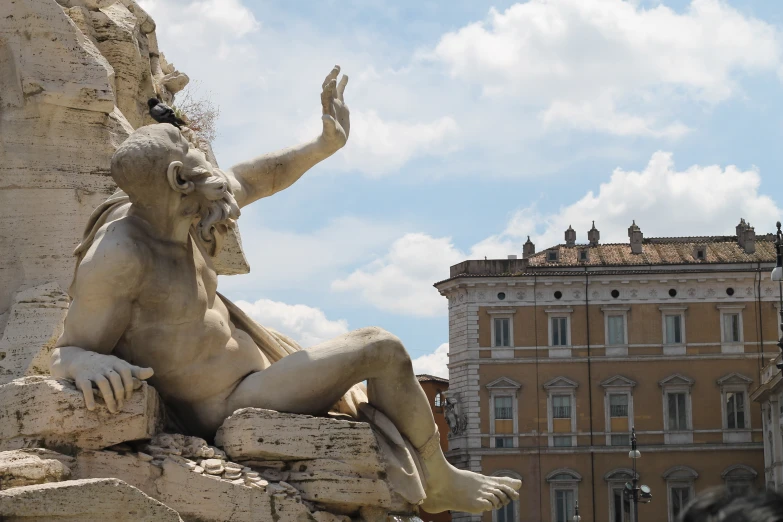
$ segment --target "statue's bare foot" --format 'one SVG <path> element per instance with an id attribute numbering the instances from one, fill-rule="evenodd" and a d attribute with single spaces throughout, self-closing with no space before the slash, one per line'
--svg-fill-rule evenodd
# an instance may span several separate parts
<path id="1" fill-rule="evenodd" d="M 443 455 L 439 452 L 423 462 L 427 477 L 427 497 L 420 507 L 429 513 L 437 513 L 448 510 L 475 513 L 497 509 L 520 497 L 518 492 L 522 481 L 507 477 L 490 477 L 469 471 L 456 469 L 448 463 Z"/>

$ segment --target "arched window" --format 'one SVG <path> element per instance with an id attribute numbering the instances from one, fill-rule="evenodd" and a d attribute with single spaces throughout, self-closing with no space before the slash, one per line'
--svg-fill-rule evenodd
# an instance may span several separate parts
<path id="1" fill-rule="evenodd" d="M 679 515 L 683 509 L 694 496 L 694 481 L 698 478 L 698 474 L 694 469 L 687 466 L 678 465 L 668 469 L 663 475 L 663 477 L 667 484 L 667 489 L 669 516 L 669 521 L 673 522 L 677 520 Z"/>
<path id="2" fill-rule="evenodd" d="M 499 509 L 492 511 L 492 522 L 517 522 L 519 519 L 520 510 L 519 505 L 519 500 L 513 501 Z M 509 470 L 500 470 L 492 474 L 492 476 L 509 477 L 522 480 L 522 477 L 516 472 Z"/>
<path id="3" fill-rule="evenodd" d="M 571 522 L 574 512 L 575 501 L 578 499 L 578 484 L 582 479 L 581 475 L 573 469 L 565 468 L 561 468 L 553 471 L 546 476 L 546 480 L 550 486 L 550 497 L 552 518 L 552 522 Z"/>
<path id="4" fill-rule="evenodd" d="M 608 483 L 609 497 L 609 522 L 629 522 L 630 519 L 626 512 L 626 508 L 629 507 L 623 495 L 623 491 L 625 488 L 625 483 L 631 481 L 633 477 L 633 470 L 626 468 L 617 468 L 610 471 L 604 475 L 604 480 Z"/>
<path id="5" fill-rule="evenodd" d="M 442 394 L 440 391 L 436 393 L 434 400 L 434 406 L 437 407 L 441 407 L 442 405 Z"/>
<path id="6" fill-rule="evenodd" d="M 721 474 L 721 476 L 725 482 L 727 488 L 732 494 L 743 495 L 749 493 L 753 488 L 755 480 L 758 474 L 753 468 L 742 464 L 736 464 L 726 468 Z"/>

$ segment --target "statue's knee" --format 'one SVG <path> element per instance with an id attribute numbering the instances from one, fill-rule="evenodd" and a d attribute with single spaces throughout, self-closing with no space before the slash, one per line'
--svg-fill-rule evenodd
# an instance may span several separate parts
<path id="1" fill-rule="evenodd" d="M 380 328 L 374 327 L 365 329 L 371 337 L 371 341 L 366 346 L 366 350 L 372 361 L 386 365 L 390 365 L 399 366 L 412 364 L 410 357 L 400 339 L 389 332 Z"/>

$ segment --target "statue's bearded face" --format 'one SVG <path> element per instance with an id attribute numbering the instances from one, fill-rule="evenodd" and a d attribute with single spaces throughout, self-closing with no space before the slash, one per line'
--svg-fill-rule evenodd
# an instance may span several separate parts
<path id="1" fill-rule="evenodd" d="M 200 220 L 198 226 L 202 239 L 210 243 L 214 241 L 214 233 L 217 226 L 227 223 L 231 219 L 239 218 L 240 211 L 228 181 L 224 175 L 214 169 L 201 151 L 191 148 L 187 155 L 183 166 L 182 177 L 184 181 L 191 181 L 194 185 L 193 193 L 189 197 L 194 198 L 198 201 Z"/>

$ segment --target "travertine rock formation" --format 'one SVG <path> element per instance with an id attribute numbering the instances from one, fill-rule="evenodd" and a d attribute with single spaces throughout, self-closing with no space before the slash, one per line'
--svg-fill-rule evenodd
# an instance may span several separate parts
<path id="1" fill-rule="evenodd" d="M 86 479 L 27 486 L 13 488 L 0 492 L 0 516 L 4 522 L 42 522 L 55 520 L 61 522 L 183 522 L 174 510 L 151 498 L 135 488 L 118 479 Z"/>
<path id="2" fill-rule="evenodd" d="M 16 380 L 0 387 L 0 451 L 36 446 L 55 448 L 102 449 L 122 442 L 150 438 L 162 427 L 162 413 L 159 399 L 154 389 L 144 383 L 125 404 L 121 412 L 112 414 L 102 405 L 91 412 L 86 409 L 82 393 L 76 389 L 72 383 L 38 376 L 32 376 Z"/>
<path id="3" fill-rule="evenodd" d="M 175 70 L 158 50 L 154 22 L 134 0 L 3 0 L 0 4 L 0 220 L 3 224 L 0 244 L 0 385 L 20 376 L 38 373 L 36 345 L 43 349 L 59 334 L 60 297 L 53 297 L 37 303 L 17 294 L 39 286 L 47 293 L 61 295 L 67 289 L 74 271 L 71 253 L 80 240 L 83 228 L 92 210 L 116 189 L 109 173 L 110 158 L 117 146 L 138 126 L 153 122 L 146 114 L 146 99 L 157 94 L 170 103 L 174 93 L 186 86 L 187 76 Z"/>
<path id="4" fill-rule="evenodd" d="M 409 513 L 415 509 L 394 494 L 384 479 L 386 470 L 375 435 L 366 423 L 292 415 L 254 409 L 241 410 L 221 428 L 221 439 L 231 440 L 236 458 L 196 437 L 160 432 L 155 417 L 140 412 L 157 411 L 158 397 L 146 383 L 120 413 L 112 416 L 101 402 L 92 413 L 84 408 L 82 396 L 71 386 L 56 380 L 36 376 L 19 379 L 0 387 L 0 491 L 0 519 L 12 521 L 63 520 L 82 521 L 179 520 L 205 522 L 350 522 L 347 514 L 374 521 L 385 522 L 388 512 Z M 271 460 L 265 444 L 285 446 Z M 20 445 L 42 447 L 2 451 Z M 254 444 L 246 438 L 267 438 Z"/>

